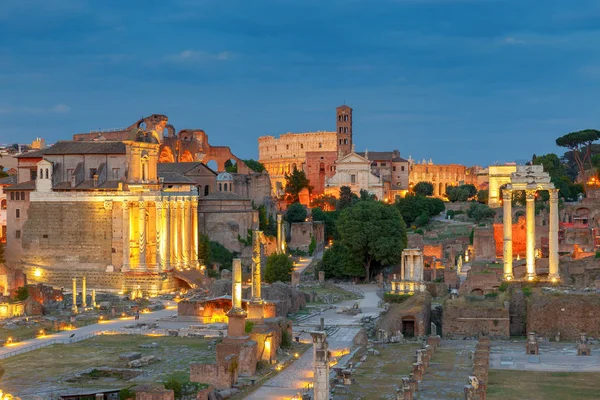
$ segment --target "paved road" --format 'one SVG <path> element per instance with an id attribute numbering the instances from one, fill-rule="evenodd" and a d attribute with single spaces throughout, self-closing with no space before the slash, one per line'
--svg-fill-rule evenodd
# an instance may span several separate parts
<path id="1" fill-rule="evenodd" d="M 303 330 L 307 331 L 301 335 L 301 340 L 310 339 L 308 332 L 320 324 L 320 318 L 325 317 L 325 326 L 344 325 L 328 339 L 329 349 L 333 354 L 350 351 L 352 347 L 354 338 L 360 329 L 360 317 L 377 314 L 383 309 L 377 307 L 380 299 L 377 295 L 377 285 L 360 285 L 359 288 L 364 291 L 365 297 L 359 301 L 363 313 L 355 316 L 336 314 L 334 310 L 328 310 L 303 322 L 293 329 L 298 332 Z M 273 400 L 292 397 L 299 393 L 313 379 L 313 352 L 310 348 L 297 360 L 283 371 L 269 380 L 259 389 L 245 399 L 251 400 Z M 337 304 L 338 307 L 351 307 L 355 300 L 342 302 Z"/>
<path id="2" fill-rule="evenodd" d="M 103 331 L 117 330 L 136 322 L 133 317 L 128 317 L 105 321 L 101 323 L 86 326 L 70 331 L 64 331 L 46 336 L 42 338 L 33 339 L 16 343 L 13 345 L 5 347 L 0 347 L 0 358 L 5 358 L 15 351 L 30 351 L 47 345 L 51 345 L 57 340 L 68 342 L 71 335 L 75 335 L 71 339 L 75 341 L 89 335 L 97 334 Z M 173 308 L 175 302 L 164 302 L 168 308 L 146 314 L 141 314 L 137 323 L 149 323 L 156 322 L 158 319 L 168 317 L 177 313 L 177 310 Z"/>

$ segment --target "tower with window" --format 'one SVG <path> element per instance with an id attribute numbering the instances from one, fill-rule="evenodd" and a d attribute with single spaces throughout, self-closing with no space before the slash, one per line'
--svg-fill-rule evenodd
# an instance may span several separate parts
<path id="1" fill-rule="evenodd" d="M 343 105 L 336 108 L 336 125 L 337 143 L 338 157 L 342 157 L 348 154 L 352 151 L 352 108 L 346 105 Z"/>

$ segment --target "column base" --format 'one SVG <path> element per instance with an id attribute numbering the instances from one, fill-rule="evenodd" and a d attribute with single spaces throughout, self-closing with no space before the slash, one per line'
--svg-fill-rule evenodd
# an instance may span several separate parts
<path id="1" fill-rule="evenodd" d="M 549 282 L 556 283 L 560 282 L 560 276 L 557 274 L 552 274 L 547 276 L 549 277 L 547 278 Z"/>
<path id="2" fill-rule="evenodd" d="M 510 281 L 514 280 L 514 275 L 511 273 L 505 273 L 503 276 L 503 280 L 506 281 Z"/>
<path id="3" fill-rule="evenodd" d="M 79 311 L 77 306 L 72 306 L 71 310 L 72 310 L 73 313 L 77 314 L 78 312 Z"/>
<path id="4" fill-rule="evenodd" d="M 527 273 L 525 277 L 525 280 L 530 281 L 532 281 L 536 279 L 537 277 L 535 273 Z"/>

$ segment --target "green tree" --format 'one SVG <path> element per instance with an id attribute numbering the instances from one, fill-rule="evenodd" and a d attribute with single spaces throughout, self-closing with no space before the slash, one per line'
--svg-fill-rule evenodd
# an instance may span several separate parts
<path id="1" fill-rule="evenodd" d="M 312 256 L 315 250 L 316 250 L 317 244 L 315 237 L 312 234 L 311 236 L 311 241 L 309 245 L 308 252 L 309 252 L 309 256 Z"/>
<path id="2" fill-rule="evenodd" d="M 421 216 L 425 214 L 429 217 L 432 217 L 438 215 L 445 210 L 445 206 L 442 200 L 435 198 L 426 197 L 418 195 L 409 194 L 403 198 L 397 200 L 395 205 L 400 212 L 406 224 L 411 225 Z"/>
<path id="3" fill-rule="evenodd" d="M 326 279 L 352 277 L 365 278 L 365 269 L 361 263 L 352 256 L 348 248 L 339 242 L 335 242 L 330 248 L 325 251 L 321 263 L 321 267 L 325 274 Z"/>
<path id="4" fill-rule="evenodd" d="M 336 197 L 331 195 L 322 195 L 315 198 L 311 201 L 311 207 L 316 208 L 320 208 L 323 210 L 335 210 L 337 201 Z"/>
<path id="5" fill-rule="evenodd" d="M 0 178 L 4 178 L 9 176 L 7 172 L 5 171 L 4 170 L 4 166 L 0 165 Z"/>
<path id="6" fill-rule="evenodd" d="M 266 267 L 264 276 L 264 280 L 269 283 L 273 283 L 279 281 L 284 282 L 288 282 L 291 280 L 291 276 L 293 269 L 293 263 L 291 258 L 285 254 L 281 254 L 275 253 L 270 255 L 267 259 Z"/>
<path id="7" fill-rule="evenodd" d="M 487 204 L 489 197 L 489 190 L 487 189 L 482 189 L 477 192 L 477 201 L 480 203 Z"/>
<path id="8" fill-rule="evenodd" d="M 558 178 L 566 176 L 566 170 L 565 166 L 557 155 L 552 153 L 540 156 L 534 156 L 532 163 L 534 165 L 542 165 L 545 172 L 549 174 L 551 178 Z"/>
<path id="9" fill-rule="evenodd" d="M 578 167 L 581 178 L 583 182 L 584 191 L 587 192 L 586 162 L 592 167 L 591 158 L 592 143 L 600 138 L 600 131 L 592 129 L 588 129 L 580 131 L 572 132 L 555 139 L 558 146 L 567 148 L 571 150 L 575 161 Z"/>
<path id="10" fill-rule="evenodd" d="M 29 296 L 29 294 L 27 286 L 22 286 L 24 287 L 19 287 L 16 292 L 15 299 L 17 301 L 21 301 L 26 300 Z"/>
<path id="11" fill-rule="evenodd" d="M 467 211 L 467 216 L 472 219 L 474 219 L 477 223 L 487 219 L 491 219 L 495 217 L 496 212 L 485 204 L 476 203 L 472 203 Z"/>
<path id="12" fill-rule="evenodd" d="M 231 252 L 224 246 L 220 243 L 215 241 L 210 241 L 209 248 L 210 260 L 209 264 L 215 263 L 219 265 L 221 269 L 227 269 L 231 270 L 233 258 L 235 257 L 235 253 Z"/>
<path id="13" fill-rule="evenodd" d="M 365 275 L 368 281 L 371 277 L 371 266 L 375 263 L 382 265 L 396 264 L 400 258 L 401 252 L 407 245 L 406 227 L 399 212 L 395 207 L 386 205 L 380 202 L 366 201 L 361 201 L 341 213 L 337 224 L 341 239 L 341 243 L 346 246 L 356 262 L 361 263 L 365 269 Z"/>
<path id="14" fill-rule="evenodd" d="M 242 160 L 246 165 L 250 169 L 255 172 L 260 173 L 266 170 L 266 169 L 263 164 L 253 159 L 245 159 L 247 160 Z"/>
<path id="15" fill-rule="evenodd" d="M 340 188 L 337 209 L 339 211 L 351 206 L 357 199 L 357 197 L 352 191 L 350 187 L 346 186 L 341 186 Z"/>
<path id="16" fill-rule="evenodd" d="M 260 205 L 257 209 L 259 213 L 259 229 L 264 232 L 268 236 L 276 236 L 277 232 L 276 231 L 276 223 L 272 215 L 267 215 L 266 207 L 264 205 Z"/>
<path id="17" fill-rule="evenodd" d="M 285 216 L 286 221 L 291 223 L 300 222 L 305 222 L 307 215 L 307 211 L 305 207 L 297 202 L 290 205 L 287 210 Z"/>
<path id="18" fill-rule="evenodd" d="M 205 264 L 206 263 L 210 262 L 211 258 L 210 249 L 210 241 L 209 236 L 205 234 L 201 234 L 198 239 L 198 259 L 203 260 Z"/>
<path id="19" fill-rule="evenodd" d="M 233 162 L 231 161 L 233 160 L 227 160 L 224 165 L 225 167 L 225 171 L 231 173 L 236 173 L 238 172 L 238 168 L 237 163 Z"/>
<path id="20" fill-rule="evenodd" d="M 314 208 L 311 210 L 311 214 L 313 221 L 322 221 L 324 224 L 325 232 L 325 236 L 326 240 L 338 239 L 339 236 L 336 227 L 336 223 L 339 213 L 336 211 L 324 211 L 320 208 Z"/>
<path id="21" fill-rule="evenodd" d="M 372 200 L 376 200 L 376 196 L 375 195 L 368 192 L 367 190 L 361 189 L 360 192 L 360 199 L 361 201 Z"/>
<path id="22" fill-rule="evenodd" d="M 446 193 L 449 201 L 454 202 L 458 201 L 463 202 L 468 200 L 473 197 L 477 194 L 477 190 L 475 186 L 471 184 L 465 184 L 467 185 L 453 186 L 448 186 L 446 189 Z"/>
<path id="23" fill-rule="evenodd" d="M 285 178 L 286 182 L 285 187 L 285 199 L 288 204 L 296 203 L 299 202 L 299 195 L 303 189 L 307 189 L 310 193 L 312 190 L 312 186 L 310 186 L 310 182 L 306 175 L 304 171 L 299 171 L 295 167 L 291 174 L 285 174 Z"/>
<path id="24" fill-rule="evenodd" d="M 417 195 L 428 196 L 432 196 L 434 191 L 433 184 L 429 182 L 419 182 L 413 186 L 413 192 Z"/>

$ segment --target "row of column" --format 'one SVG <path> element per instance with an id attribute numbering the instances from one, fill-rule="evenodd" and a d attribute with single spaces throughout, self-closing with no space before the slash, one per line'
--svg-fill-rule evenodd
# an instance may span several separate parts
<path id="1" fill-rule="evenodd" d="M 423 281 L 423 269 L 424 265 L 422 252 L 420 250 L 410 249 L 406 249 L 402 251 L 401 262 L 401 281 L 414 281 L 419 282 Z"/>
<path id="2" fill-rule="evenodd" d="M 512 225 L 512 190 L 505 189 L 502 191 L 503 201 L 503 251 L 504 279 L 509 280 L 514 279 L 513 270 Z M 526 191 L 526 280 L 532 280 L 536 277 L 535 264 L 535 245 L 536 241 L 535 228 L 535 195 L 538 190 L 532 189 Z M 549 271 L 548 280 L 555 282 L 560 279 L 558 265 L 559 260 L 558 253 L 558 189 L 549 189 L 550 202 L 549 241 Z"/>
<path id="3" fill-rule="evenodd" d="M 143 200 L 123 202 L 123 271 L 152 272 L 162 272 L 170 269 L 195 268 L 198 264 L 197 244 L 198 240 L 198 221 L 197 217 L 198 203 L 196 199 L 191 200 L 173 199 L 162 201 L 147 202 Z"/>
<path id="4" fill-rule="evenodd" d="M 72 278 L 72 290 L 73 294 L 72 305 L 72 311 L 76 312 L 78 311 L 77 304 L 77 278 Z M 82 308 L 86 309 L 87 305 L 87 287 L 86 278 L 85 275 L 82 279 Z M 92 307 L 96 307 L 96 294 L 95 289 L 92 289 L 91 296 Z"/>

